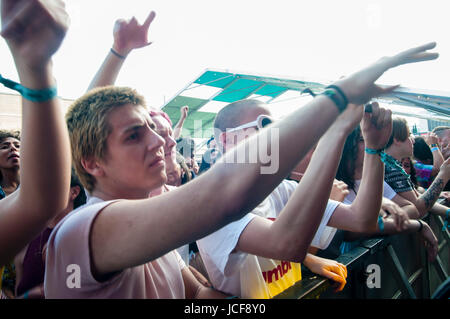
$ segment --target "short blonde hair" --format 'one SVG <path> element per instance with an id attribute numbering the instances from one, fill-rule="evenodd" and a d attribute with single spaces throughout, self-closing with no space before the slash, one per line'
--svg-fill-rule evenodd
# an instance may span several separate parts
<path id="1" fill-rule="evenodd" d="M 105 87 L 93 89 L 77 100 L 70 106 L 66 114 L 66 121 L 69 133 L 71 145 L 73 164 L 81 182 L 88 191 L 92 192 L 95 186 L 95 178 L 85 170 L 81 164 L 82 159 L 87 159 L 93 157 L 100 159 L 104 159 L 107 145 L 106 142 L 111 130 L 108 121 L 108 117 L 112 110 L 127 104 L 146 107 L 145 99 L 133 89 L 126 87 L 107 86 Z"/>

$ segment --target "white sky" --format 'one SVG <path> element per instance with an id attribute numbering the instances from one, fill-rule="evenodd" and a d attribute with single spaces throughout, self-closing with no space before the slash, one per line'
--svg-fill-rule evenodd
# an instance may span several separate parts
<path id="1" fill-rule="evenodd" d="M 112 44 L 112 30 L 115 19 L 136 17 L 141 23 L 152 9 L 158 13 L 150 29 L 149 39 L 154 42 L 151 46 L 133 52 L 128 58 L 116 84 L 134 87 L 146 97 L 149 105 L 159 107 L 208 68 L 313 80 L 334 80 L 374 61 L 383 55 L 393 54 L 400 50 L 432 41 L 437 41 L 438 45 L 435 51 L 441 53 L 438 60 L 417 65 L 404 66 L 388 72 L 379 82 L 386 84 L 399 83 L 406 87 L 440 90 L 450 92 L 450 23 L 447 1 L 430 0 L 426 1 L 324 0 L 305 1 L 283 0 L 151 0 L 66 0 L 67 8 L 72 19 L 72 24 L 64 43 L 55 58 L 55 73 L 58 83 L 59 96 L 66 98 L 76 98 L 83 94 Z M 8 49 L 2 40 L 0 44 L 1 75 L 18 80 Z"/>

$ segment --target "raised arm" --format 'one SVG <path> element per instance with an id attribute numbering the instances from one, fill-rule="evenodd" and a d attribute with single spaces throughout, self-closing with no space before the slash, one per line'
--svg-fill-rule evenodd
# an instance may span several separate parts
<path id="1" fill-rule="evenodd" d="M 438 136 L 434 133 L 430 132 L 424 137 L 425 141 L 428 145 L 429 146 L 432 153 L 433 159 L 433 167 L 431 175 L 433 177 L 437 175 L 440 170 L 441 165 L 443 164 L 444 160 L 443 156 L 438 145 L 439 140 Z"/>
<path id="2" fill-rule="evenodd" d="M 50 94 L 45 97 L 39 95 L 34 98 L 27 97 L 22 99 L 22 122 L 20 186 L 17 191 L 0 202 L 0 265 L 7 262 L 41 231 L 50 219 L 64 209 L 68 200 L 70 177 L 70 149 L 67 131 L 56 94 Z M 56 86 L 52 71 L 51 57 L 58 49 L 66 33 L 68 26 L 68 18 L 62 1 L 1 0 L 2 35 L 6 40 L 15 62 L 22 86 L 31 90 L 45 90 Z"/>
<path id="3" fill-rule="evenodd" d="M 181 114 L 180 118 L 178 122 L 175 126 L 173 130 L 173 136 L 176 141 L 181 135 L 182 129 L 182 128 L 187 117 L 188 113 L 188 106 L 183 106 L 180 111 Z"/>
<path id="4" fill-rule="evenodd" d="M 308 104 L 294 112 L 283 120 L 268 127 L 224 155 L 212 169 L 193 181 L 177 189 L 151 199 L 136 201 L 119 201 L 104 208 L 94 223 L 92 231 L 92 245 L 96 271 L 100 274 L 109 273 L 152 260 L 177 247 L 203 237 L 249 212 L 266 197 L 287 175 L 334 121 L 340 112 L 330 97 L 320 95 Z M 425 51 L 434 48 L 434 44 L 406 51 L 391 58 L 385 58 L 383 63 L 377 63 L 335 83 L 340 86 L 350 103 L 364 103 L 375 94 L 381 94 L 395 88 L 381 89 L 373 83 L 388 69 L 400 64 L 436 58 L 437 54 L 430 54 Z M 255 163 L 235 163 L 236 154 L 246 154 L 248 158 L 260 159 Z M 308 246 L 315 231 L 309 228 L 303 236 Z M 260 157 L 260 154 L 271 154 L 270 161 Z M 123 225 L 127 225 L 127 237 L 124 241 Z M 328 195 L 334 175 L 330 175 L 330 183 Z M 303 259 L 305 253 L 299 253 L 298 258 Z M 330 174 L 327 170 L 318 174 Z M 219 189 L 221 196 L 216 196 Z"/>
<path id="5" fill-rule="evenodd" d="M 378 215 L 381 207 L 383 188 L 384 166 L 378 154 L 369 154 L 366 152 L 364 156 L 363 172 L 360 186 L 356 197 L 350 206 L 342 204 L 338 206 L 329 221 L 327 225 L 345 230 L 356 232 L 372 231 L 376 228 Z M 364 137 L 366 148 L 373 150 L 379 150 L 383 148 L 387 142 L 391 133 L 392 125 L 391 112 L 378 107 L 378 103 L 373 103 L 372 108 L 373 114 L 365 113 L 361 125 L 362 133 Z"/>
<path id="6" fill-rule="evenodd" d="M 148 46 L 152 43 L 148 41 L 148 33 L 150 25 L 155 17 L 156 13 L 152 11 L 147 17 L 144 23 L 141 26 L 134 17 L 127 21 L 122 19 L 116 20 L 113 31 L 114 42 L 104 61 L 89 86 L 88 91 L 96 87 L 100 87 L 114 84 L 126 58 L 132 50 Z"/>
<path id="7" fill-rule="evenodd" d="M 261 217 L 254 218 L 247 226 L 240 236 L 236 249 L 245 252 L 260 256 L 282 260 L 302 262 L 319 225 L 328 202 L 345 139 L 361 119 L 363 110 L 361 106 L 349 105 L 347 109 L 336 121 L 320 140 L 302 179 L 283 210 L 274 222 Z"/>

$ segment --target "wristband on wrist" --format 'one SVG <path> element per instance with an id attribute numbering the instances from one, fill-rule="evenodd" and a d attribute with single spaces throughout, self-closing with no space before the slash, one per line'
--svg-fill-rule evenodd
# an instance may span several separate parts
<path id="1" fill-rule="evenodd" d="M 405 176 L 409 176 L 405 171 L 402 166 L 400 166 L 396 160 L 391 156 L 385 153 L 383 149 L 379 149 L 377 150 L 366 147 L 365 146 L 365 151 L 367 154 L 376 155 L 376 154 L 380 155 L 381 160 L 386 166 L 391 167 L 395 167 L 401 174 Z"/>
<path id="2" fill-rule="evenodd" d="M 438 144 L 434 143 L 433 142 L 430 146 L 431 148 L 436 147 L 438 147 Z"/>
<path id="3" fill-rule="evenodd" d="M 110 50 L 110 51 L 112 54 L 121 59 L 125 59 L 127 57 L 125 56 L 124 56 L 115 51 L 112 47 Z"/>
<path id="4" fill-rule="evenodd" d="M 384 231 L 384 223 L 383 219 L 381 215 L 379 215 L 378 218 L 378 224 L 380 232 L 381 233 L 385 232 Z"/>
<path id="5" fill-rule="evenodd" d="M 431 150 L 432 152 L 437 151 L 440 149 L 437 147 L 432 147 Z"/>
<path id="6" fill-rule="evenodd" d="M 422 221 L 418 219 L 417 221 L 419 222 L 420 226 L 417 232 L 421 232 L 423 228 L 423 222 Z"/>
<path id="7" fill-rule="evenodd" d="M 377 155 L 375 154 L 381 155 L 384 151 L 384 147 L 383 149 L 379 149 L 377 150 L 366 147 L 365 148 L 365 152 L 368 154 Z"/>
<path id="8" fill-rule="evenodd" d="M 449 228 L 448 221 L 449 221 L 450 209 L 450 208 L 446 210 L 446 212 L 444 220 L 444 224 L 442 228 L 442 231 L 445 231 L 446 228 Z"/>
<path id="9" fill-rule="evenodd" d="M 44 102 L 52 99 L 57 96 L 57 91 L 56 86 L 44 89 L 36 90 L 27 88 L 21 85 L 21 84 L 5 78 L 0 75 L 0 83 L 6 87 L 16 91 L 20 93 L 22 97 L 33 102 Z"/>
<path id="10" fill-rule="evenodd" d="M 343 98 L 342 100 L 342 98 L 338 92 L 338 91 L 333 88 L 327 88 L 326 90 L 322 92 L 322 95 L 326 96 L 332 100 L 338 109 L 341 114 L 346 108 L 347 106 L 347 104 Z"/>

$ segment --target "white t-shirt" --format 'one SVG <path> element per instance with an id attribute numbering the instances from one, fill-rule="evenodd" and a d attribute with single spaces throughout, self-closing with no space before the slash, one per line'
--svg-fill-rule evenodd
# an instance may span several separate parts
<path id="1" fill-rule="evenodd" d="M 284 290 L 301 279 L 301 264 L 264 258 L 234 250 L 241 234 L 250 221 L 257 216 L 273 219 L 277 218 L 288 201 L 298 184 L 296 182 L 284 180 L 272 193 L 251 212 L 239 220 L 229 224 L 217 231 L 197 241 L 198 247 L 212 284 L 217 289 L 227 293 L 245 298 L 270 298 Z M 328 246 L 336 232 L 335 228 L 327 226 L 328 221 L 340 202 L 330 200 L 327 206 L 320 224 L 311 245 L 324 250 Z"/>
<path id="2" fill-rule="evenodd" d="M 392 200 L 397 194 L 392 188 L 391 186 L 384 181 L 383 182 L 383 197 L 388 198 L 386 199 Z M 343 203 L 346 204 L 350 205 L 355 199 L 356 198 L 356 194 L 354 190 L 353 189 L 349 189 L 349 193 L 344 200 Z M 355 188 L 357 192 L 360 186 L 361 180 L 356 180 L 355 183 Z"/>

